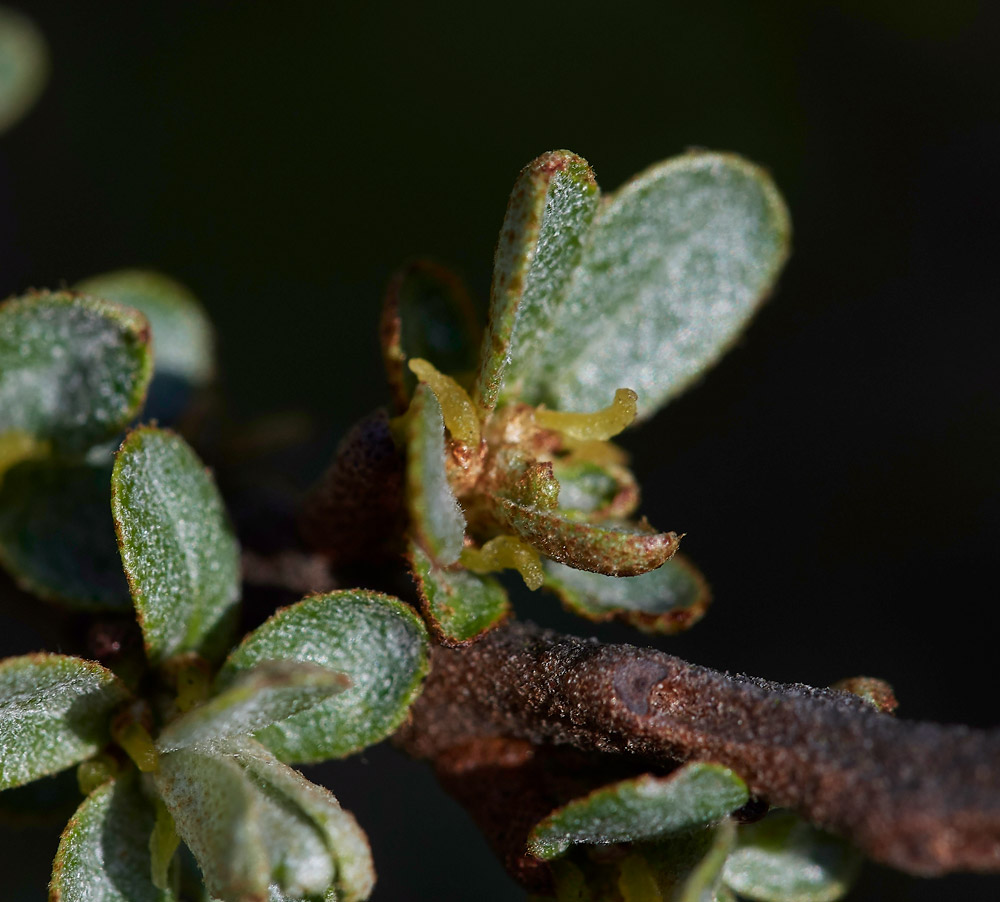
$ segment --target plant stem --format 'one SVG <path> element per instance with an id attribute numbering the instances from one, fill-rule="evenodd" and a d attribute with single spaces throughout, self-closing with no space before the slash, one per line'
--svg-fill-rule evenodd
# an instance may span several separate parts
<path id="1" fill-rule="evenodd" d="M 657 651 L 574 638 L 518 621 L 496 630 L 469 648 L 434 650 L 432 672 L 399 741 L 410 754 L 435 760 L 486 737 L 511 737 L 537 744 L 568 745 L 587 751 L 613 752 L 653 762 L 704 760 L 724 764 L 741 775 L 752 792 L 850 840 L 873 859 L 917 875 L 936 875 L 959 870 L 1000 871 L 1000 732 L 897 720 L 849 693 L 723 674 Z"/>

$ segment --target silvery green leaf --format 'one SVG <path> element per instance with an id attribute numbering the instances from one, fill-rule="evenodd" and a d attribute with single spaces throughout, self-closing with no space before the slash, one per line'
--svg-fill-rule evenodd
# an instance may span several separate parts
<path id="1" fill-rule="evenodd" d="M 188 288 L 166 275 L 150 270 L 124 269 L 88 278 L 75 287 L 78 291 L 139 310 L 148 320 L 151 328 L 155 367 L 145 406 L 144 417 L 169 423 L 182 413 L 194 391 L 211 381 L 214 371 L 214 339 L 212 326 L 202 306 Z"/>
<path id="2" fill-rule="evenodd" d="M 834 902 L 847 892 L 857 875 L 862 860 L 860 854 L 845 841 L 815 828 L 789 811 L 773 810 L 762 821 L 739 827 L 737 848 L 727 859 L 723 875 L 725 883 L 740 896 L 760 902 Z"/>
<path id="3" fill-rule="evenodd" d="M 265 786 L 271 794 L 280 796 L 297 807 L 321 834 L 334 867 L 334 886 L 330 898 L 342 902 L 359 902 L 369 897 L 375 882 L 375 873 L 367 837 L 350 813 L 341 808 L 335 796 L 326 789 L 311 782 L 296 771 L 282 763 L 261 745 L 250 740 L 234 744 L 234 756 L 248 774 Z"/>
<path id="4" fill-rule="evenodd" d="M 0 560 L 21 587 L 43 598 L 86 610 L 116 609 L 128 611 L 132 605 L 118 550 L 110 507 L 111 461 L 93 463 L 42 457 L 17 463 L 0 476 Z"/>
<path id="5" fill-rule="evenodd" d="M 152 883 L 149 841 L 154 822 L 153 810 L 134 779 L 120 778 L 103 784 L 84 800 L 62 834 L 54 863 L 50 888 L 50 902 L 175 902 L 176 897 L 172 891 L 158 888 Z"/>
<path id="6" fill-rule="evenodd" d="M 678 553 L 658 568 L 638 576 L 616 577 L 579 570 L 550 561 L 545 562 L 546 581 L 545 587 L 554 592 L 568 609 L 579 615 L 598 622 L 613 619 L 621 620 L 645 632 L 659 634 L 672 634 L 688 628 L 704 615 L 710 600 L 708 586 L 701 574 L 686 557 Z"/>
<path id="7" fill-rule="evenodd" d="M 112 478 L 112 506 L 122 559 L 150 659 L 155 665 L 180 652 L 193 651 L 208 659 L 218 658 L 230 646 L 240 589 L 239 547 L 213 479 L 191 448 L 177 434 L 151 427 L 141 427 L 130 432 L 117 455 Z"/>
<path id="8" fill-rule="evenodd" d="M 194 749 L 183 749 L 161 755 L 158 769 L 154 776 L 155 785 L 174 820 L 177 833 L 190 849 L 201 869 L 206 887 L 211 894 L 224 902 L 244 902 L 265 899 L 271 871 L 267 837 L 264 831 L 264 803 L 260 793 L 238 764 L 232 758 Z"/>
<path id="9" fill-rule="evenodd" d="M 37 653 L 0 661 L 0 789 L 18 786 L 76 764 L 91 756 L 109 741 L 109 721 L 115 708 L 128 698 L 128 692 L 115 675 L 98 663 L 64 655 Z"/>
<path id="10" fill-rule="evenodd" d="M 314 664 L 296 661 L 266 661 L 241 673 L 219 694 L 177 718 L 164 729 L 157 741 L 157 748 L 162 752 L 219 741 L 231 736 L 249 734 L 306 709 L 348 688 L 349 680 L 342 674 Z"/>
<path id="11" fill-rule="evenodd" d="M 140 411 L 153 369 L 147 320 L 136 311 L 96 299 L 67 292 L 35 292 L 0 304 L 0 434 L 21 433 L 65 451 L 79 452 L 118 433 Z"/>
<path id="12" fill-rule="evenodd" d="M 32 107 L 43 90 L 49 74 L 49 52 L 44 38 L 32 21 L 18 11 L 5 7 L 0 7 L 0 133 L 4 132 L 19 120 Z"/>
<path id="13" fill-rule="evenodd" d="M 551 559 L 578 569 L 614 576 L 633 576 L 654 570 L 671 558 L 677 549 L 680 539 L 674 532 L 658 533 L 647 525 L 631 524 L 625 521 L 596 524 L 577 519 L 563 512 L 522 505 L 501 496 L 495 496 L 491 499 L 497 517 L 531 545 Z"/>
<path id="14" fill-rule="evenodd" d="M 532 830 L 528 840 L 528 852 L 545 860 L 561 857 L 574 843 L 603 844 L 659 839 L 673 833 L 688 831 L 717 822 L 747 801 L 748 793 L 742 780 L 728 768 L 713 764 L 693 763 L 684 766 L 667 777 L 640 776 L 603 787 L 554 811 Z"/>
<path id="15" fill-rule="evenodd" d="M 512 190 L 496 250 L 488 326 L 483 342 L 476 396 L 482 408 L 492 409 L 501 393 L 507 399 L 517 399 L 535 360 L 546 351 L 547 336 L 557 327 L 555 320 L 575 269 L 580 260 L 588 229 L 598 208 L 599 192 L 592 170 L 584 159 L 564 149 L 543 154 L 522 170 Z"/>
<path id="16" fill-rule="evenodd" d="M 266 660 L 307 661 L 347 675 L 352 687 L 336 696 L 258 732 L 255 736 L 282 760 L 289 762 L 312 762 L 349 755 L 386 737 L 398 727 L 418 693 L 428 667 L 428 640 L 425 625 L 412 608 L 389 596 L 362 590 L 348 590 L 310 597 L 279 611 L 242 641 L 225 662 L 216 681 L 220 691 L 228 687 L 238 674 Z"/>
<path id="17" fill-rule="evenodd" d="M 407 416 L 407 501 L 412 529 L 416 540 L 439 566 L 447 566 L 456 562 L 462 550 L 465 532 L 465 518 L 447 478 L 445 459 L 445 427 L 440 405 L 431 389 L 422 383 L 416 389 Z"/>
<path id="18" fill-rule="evenodd" d="M 417 544 L 411 542 L 409 554 L 412 572 L 425 616 L 440 642 L 449 646 L 463 645 L 473 641 L 503 621 L 509 614 L 510 606 L 506 591 L 497 580 L 489 576 L 482 576 L 461 567 L 449 568 L 438 568 Z"/>
<path id="19" fill-rule="evenodd" d="M 590 410 L 621 386 L 638 392 L 638 418 L 645 418 L 697 380 L 735 341 L 773 287 L 788 252 L 790 226 L 785 206 L 767 172 L 734 155 L 699 151 L 664 161 L 639 174 L 603 203 L 586 237 L 583 254 L 568 286 L 544 327 L 535 333 L 535 351 L 522 370 L 520 399 L 532 403 L 544 402 L 559 410 Z"/>

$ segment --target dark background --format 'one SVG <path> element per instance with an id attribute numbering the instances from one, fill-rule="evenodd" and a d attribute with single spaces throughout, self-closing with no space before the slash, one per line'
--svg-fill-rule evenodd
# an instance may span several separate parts
<path id="1" fill-rule="evenodd" d="M 541 151 L 566 146 L 590 159 L 606 191 L 649 164 L 693 145 L 737 151 L 769 167 L 792 208 L 795 250 L 778 291 L 740 344 L 702 384 L 625 439 L 645 489 L 643 509 L 658 526 L 688 533 L 684 546 L 713 583 L 716 605 L 692 633 L 657 644 L 699 664 L 818 686 L 855 673 L 882 676 L 895 685 L 904 717 L 996 727 L 996 537 L 1000 519 L 997 243 L 1000 231 L 998 5 L 983 2 L 661 3 L 350 6 L 332 3 L 32 2 L 26 6 L 52 43 L 54 75 L 37 109 L 0 140 L 0 295 L 59 284 L 125 265 L 151 265 L 183 279 L 200 295 L 217 325 L 228 408 L 239 421 L 294 408 L 315 417 L 314 447 L 326 454 L 351 421 L 386 400 L 374 333 L 382 287 L 391 269 L 416 252 L 455 264 L 483 300 L 507 193 L 520 167 Z M 424 767 L 382 747 L 319 772 L 370 832 L 380 873 L 377 900 L 521 898 L 456 805 L 439 795 Z M 0 857 L 8 899 L 41 900 L 58 827 L 4 828 Z M 1000 880 L 978 876 L 919 881 L 869 865 L 853 900 L 994 899 Z M 550 598 L 532 596 L 521 607 L 543 622 L 560 623 Z M 30 628 L 10 628 L 5 646 L 17 654 L 37 647 Z M 281 478 L 302 487 L 316 475 L 312 461 Z M 601 635 L 634 640 L 624 629 Z"/>

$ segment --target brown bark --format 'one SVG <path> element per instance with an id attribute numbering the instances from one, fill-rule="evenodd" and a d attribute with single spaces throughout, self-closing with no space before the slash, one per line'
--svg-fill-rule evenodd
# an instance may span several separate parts
<path id="1" fill-rule="evenodd" d="M 752 792 L 850 840 L 873 859 L 914 874 L 935 875 L 953 871 L 1000 871 L 1000 732 L 897 720 L 849 693 L 722 674 L 657 651 L 561 636 L 526 623 L 512 623 L 491 633 L 476 645 L 460 649 L 435 648 L 431 675 L 399 740 L 412 755 L 433 759 L 442 775 L 461 771 L 461 749 L 484 749 L 484 741 L 496 736 L 628 756 L 645 764 L 708 759 L 728 766 L 743 776 Z"/>

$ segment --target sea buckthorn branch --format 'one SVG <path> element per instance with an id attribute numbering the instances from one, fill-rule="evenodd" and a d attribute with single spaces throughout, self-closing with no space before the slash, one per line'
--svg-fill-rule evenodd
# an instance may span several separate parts
<path id="1" fill-rule="evenodd" d="M 814 824 L 846 837 L 870 858 L 913 874 L 931 876 L 962 870 L 1000 872 L 1000 732 L 897 720 L 850 693 L 723 674 L 657 651 L 560 635 L 517 621 L 492 632 L 474 645 L 460 649 L 434 648 L 431 675 L 398 741 L 409 754 L 430 759 L 451 773 L 462 769 L 454 758 L 490 739 L 509 737 L 539 745 L 572 746 L 582 750 L 617 753 L 640 762 L 713 761 L 739 772 L 752 792 L 774 805 L 790 808 Z"/>

